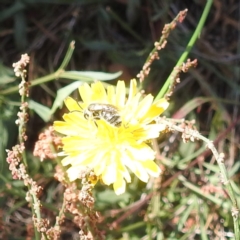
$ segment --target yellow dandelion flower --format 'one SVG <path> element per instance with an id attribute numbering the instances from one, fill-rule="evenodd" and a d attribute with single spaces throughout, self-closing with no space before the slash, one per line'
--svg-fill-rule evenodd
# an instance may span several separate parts
<path id="1" fill-rule="evenodd" d="M 125 192 L 126 182 L 131 182 L 131 178 L 129 173 L 129 169 L 142 181 L 147 182 L 150 176 L 158 177 L 160 173 L 160 169 L 154 161 L 155 157 L 155 153 L 145 141 L 158 137 L 160 132 L 164 130 L 164 126 L 155 123 L 154 119 L 162 113 L 169 105 L 165 99 L 161 99 L 153 103 L 153 97 L 150 93 L 144 97 L 137 90 L 137 85 L 136 80 L 131 80 L 128 97 L 126 99 L 126 89 L 124 81 L 118 81 L 116 88 L 109 86 L 106 91 L 101 82 L 97 82 L 90 85 L 86 84 L 80 86 L 79 90 L 82 100 L 80 103 L 69 97 L 65 100 L 65 104 L 70 112 L 63 116 L 64 121 L 58 121 L 54 122 L 54 129 L 58 132 L 67 135 L 62 139 L 63 145 L 63 150 L 66 157 L 61 161 L 64 166 L 70 166 L 67 171 L 70 180 L 73 181 L 77 179 L 83 167 L 87 167 L 93 170 L 97 177 L 102 180 L 104 184 L 108 185 L 112 184 L 116 194 L 121 194 Z"/>

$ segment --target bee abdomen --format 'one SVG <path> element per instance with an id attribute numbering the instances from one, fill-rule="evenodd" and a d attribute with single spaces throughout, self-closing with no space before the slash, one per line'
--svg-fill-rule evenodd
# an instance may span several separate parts
<path id="1" fill-rule="evenodd" d="M 117 127 L 121 126 L 122 120 L 121 122 L 121 117 L 116 107 L 110 104 L 96 103 L 91 103 L 88 107 L 88 108 L 84 110 L 84 116 L 86 119 L 90 119 L 91 118 L 94 120 L 98 120 L 102 119 L 114 126 Z"/>
<path id="2" fill-rule="evenodd" d="M 121 122 L 121 117 L 117 115 L 113 116 L 112 117 L 108 119 L 108 122 L 113 125 L 118 127 L 119 126 L 121 125 L 122 121 Z"/>

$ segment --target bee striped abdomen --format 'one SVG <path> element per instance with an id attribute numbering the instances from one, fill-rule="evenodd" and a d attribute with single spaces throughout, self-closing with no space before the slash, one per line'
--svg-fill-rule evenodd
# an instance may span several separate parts
<path id="1" fill-rule="evenodd" d="M 110 104 L 98 103 L 91 103 L 84 111 L 84 117 L 87 119 L 92 119 L 90 118 L 97 120 L 103 119 L 104 120 L 110 124 L 116 127 L 118 127 L 121 125 L 122 121 L 121 122 L 121 117 L 117 108 L 114 106 Z"/>

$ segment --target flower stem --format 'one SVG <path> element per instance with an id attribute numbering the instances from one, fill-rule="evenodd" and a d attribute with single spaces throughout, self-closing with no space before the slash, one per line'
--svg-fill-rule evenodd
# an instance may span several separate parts
<path id="1" fill-rule="evenodd" d="M 182 64 L 187 58 L 189 54 L 197 39 L 200 35 L 204 25 L 207 17 L 211 8 L 211 6 L 213 2 L 213 0 L 208 0 L 205 6 L 204 10 L 197 27 L 190 40 L 185 50 L 182 55 L 179 59 L 176 65 L 177 66 L 181 66 Z M 168 89 L 171 84 L 172 77 L 174 70 L 173 70 L 165 82 L 163 86 L 158 94 L 155 99 L 156 100 L 157 100 L 163 97 L 168 90 Z"/>

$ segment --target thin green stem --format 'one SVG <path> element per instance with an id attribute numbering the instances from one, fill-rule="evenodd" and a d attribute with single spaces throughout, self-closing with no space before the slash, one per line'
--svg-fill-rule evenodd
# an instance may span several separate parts
<path id="1" fill-rule="evenodd" d="M 213 2 L 213 0 L 208 0 L 205 6 L 204 10 L 197 27 L 190 40 L 185 50 L 182 55 L 179 59 L 176 65 L 178 67 L 182 65 L 182 64 L 187 58 L 189 54 L 197 39 L 200 35 L 204 25 L 207 17 L 211 8 L 211 6 Z M 167 92 L 172 80 L 172 75 L 174 74 L 174 70 L 173 70 L 165 82 L 163 86 L 158 94 L 155 99 L 156 100 L 157 100 L 163 97 L 165 94 Z"/>
<path id="2" fill-rule="evenodd" d="M 65 69 L 71 58 L 74 50 L 74 42 L 73 40 L 70 44 L 67 52 L 62 63 L 58 69 L 58 70 L 53 73 L 43 77 L 41 77 L 31 81 L 31 87 L 54 80 L 61 77 L 61 75 L 65 72 L 64 68 Z M 18 86 L 14 86 L 7 89 L 0 91 L 0 96 L 7 95 L 14 93 L 18 91 Z"/>
<path id="3" fill-rule="evenodd" d="M 65 69 L 69 62 L 72 56 L 73 52 L 75 48 L 75 41 L 72 41 L 69 46 L 68 50 L 63 61 L 58 70 L 59 71 L 63 69 Z"/>

